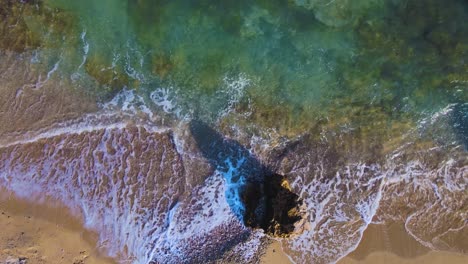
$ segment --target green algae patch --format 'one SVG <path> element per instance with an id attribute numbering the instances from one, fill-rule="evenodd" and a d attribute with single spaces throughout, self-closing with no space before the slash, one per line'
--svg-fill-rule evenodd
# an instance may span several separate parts
<path id="1" fill-rule="evenodd" d="M 35 12 L 32 4 L 24 4 L 18 1 L 2 0 L 0 3 L 0 20 L 2 21 L 0 24 L 0 49 L 5 50 L 10 50 L 18 52 L 22 52 L 28 49 L 31 49 L 39 47 L 41 42 L 39 36 L 34 33 L 28 26 L 25 20 L 25 17 Z"/>

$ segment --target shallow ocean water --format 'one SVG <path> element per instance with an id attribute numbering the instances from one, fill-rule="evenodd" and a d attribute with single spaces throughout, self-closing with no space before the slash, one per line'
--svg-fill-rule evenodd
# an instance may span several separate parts
<path id="1" fill-rule="evenodd" d="M 426 247 L 466 253 L 467 249 L 453 244 L 453 237 L 466 233 L 468 165 L 467 149 L 468 101 L 468 4 L 461 0 L 440 1 L 392 0 L 353 1 L 349 0 L 269 1 L 170 1 L 128 0 L 81 1 L 51 0 L 13 1 L 0 1 L 1 103 L 0 116 L 5 125 L 0 129 L 0 184 L 23 197 L 51 196 L 67 205 L 85 220 L 86 227 L 100 232 L 100 244 L 108 253 L 124 262 L 147 263 L 152 260 L 163 263 L 202 262 L 237 256 L 243 262 L 255 262 L 268 235 L 244 226 L 242 219 L 243 204 L 239 202 L 245 178 L 257 173 L 255 162 L 287 177 L 292 189 L 305 202 L 307 226 L 298 236 L 281 240 L 286 252 L 296 262 L 328 263 L 336 261 L 355 248 L 368 224 L 392 219 L 404 222 L 408 232 Z M 195 122 L 202 122 L 226 138 L 227 144 L 208 138 L 223 159 L 215 166 L 199 140 L 209 135 L 198 135 L 188 128 Z"/>
<path id="2" fill-rule="evenodd" d="M 443 4 L 433 0 L 424 4 L 414 1 L 332 1 L 260 1 L 253 3 L 249 1 L 127 1 L 123 0 L 95 1 L 73 1 L 47 0 L 18 6 L 22 11 L 18 19 L 25 23 L 29 33 L 39 44 L 38 55 L 50 70 L 59 61 L 63 76 L 79 81 L 89 78 L 98 81 L 93 90 L 109 92 L 100 94 L 105 97 L 123 88 L 136 89 L 146 96 L 157 89 L 165 89 L 185 113 L 214 121 L 234 100 L 241 113 L 252 103 L 256 112 L 252 118 L 268 124 L 271 115 L 281 111 L 286 126 L 295 126 L 314 119 L 337 115 L 336 108 L 357 106 L 374 108 L 392 121 L 406 115 L 417 116 L 423 111 L 434 112 L 450 103 L 465 103 L 466 65 L 466 4 L 462 1 L 450 1 Z M 249 80 L 239 87 L 230 87 L 229 83 L 238 79 Z"/>

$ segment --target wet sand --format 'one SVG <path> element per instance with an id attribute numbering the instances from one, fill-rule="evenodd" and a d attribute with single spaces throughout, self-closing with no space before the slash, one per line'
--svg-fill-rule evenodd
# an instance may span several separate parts
<path id="1" fill-rule="evenodd" d="M 433 251 L 423 246 L 410 235 L 406 232 L 402 223 L 397 223 L 393 222 L 385 225 L 370 225 L 365 232 L 360 244 L 356 250 L 351 253 L 345 258 L 337 263 L 341 264 L 368 263 L 430 263 L 434 264 L 451 263 L 468 263 L 468 255 L 459 254 L 454 252 L 440 251 Z M 460 248 L 465 248 L 466 245 L 459 245 Z M 460 243 L 466 243 L 461 240 Z"/>
<path id="2" fill-rule="evenodd" d="M 355 264 L 359 263 L 366 264 L 391 264 L 395 263 L 422 264 L 443 264 L 447 263 L 456 264 L 468 263 L 468 255 L 459 254 L 451 252 L 441 251 L 433 251 L 423 246 L 406 232 L 403 225 L 398 223 L 390 223 L 386 225 L 370 225 L 365 232 L 362 240 L 358 247 L 346 257 L 337 262 L 340 264 Z M 288 264 L 292 263 L 282 250 L 280 243 L 275 241 L 267 249 L 262 259 L 262 264 Z"/>
<path id="3" fill-rule="evenodd" d="M 274 241 L 266 250 L 265 254 L 262 258 L 261 260 L 261 264 L 287 264 L 292 263 L 289 259 L 287 255 L 283 252 L 280 241 Z"/>
<path id="4" fill-rule="evenodd" d="M 389 264 L 393 263 L 422 264 L 444 264 L 448 263 L 453 264 L 461 264 L 468 263 L 468 256 L 464 255 L 460 255 L 448 252 L 431 251 L 421 256 L 413 258 L 404 258 L 394 254 L 395 253 L 385 252 L 374 252 L 370 254 L 365 258 L 360 260 L 353 259 L 352 257 L 347 257 L 337 263 L 342 264 L 355 264 L 359 263 L 366 264 Z"/>
<path id="5" fill-rule="evenodd" d="M 117 263 L 110 258 L 106 257 L 100 252 L 96 246 L 97 240 L 97 235 L 84 229 L 82 224 L 77 218 L 73 217 L 68 209 L 55 203 L 54 206 L 35 205 L 24 200 L 15 198 L 8 192 L 0 188 L 0 264 L 5 262 L 9 259 L 22 259 L 26 258 L 26 263 L 34 264 L 39 263 L 108 264 Z"/>

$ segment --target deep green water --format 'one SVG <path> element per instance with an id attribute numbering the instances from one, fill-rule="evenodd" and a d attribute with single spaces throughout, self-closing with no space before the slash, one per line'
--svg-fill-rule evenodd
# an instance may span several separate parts
<path id="1" fill-rule="evenodd" d="M 188 115 L 213 122 L 219 118 L 290 131 L 304 131 L 321 122 L 373 129 L 376 122 L 386 131 L 395 123 L 411 122 L 453 103 L 466 103 L 468 99 L 468 22 L 468 4 L 461 0 L 438 1 L 400 0 L 376 0 L 362 1 L 340 0 L 211 1 L 93 0 L 70 1 L 64 0 L 45 0 L 20 2 L 4 1 L 1 13 L 4 18 L 1 45 L 2 49 L 36 50 L 42 66 L 49 70 L 59 61 L 60 73 L 91 93 L 95 93 L 104 101 L 125 87 L 136 90 L 149 101 L 151 92 L 162 89 L 180 112 L 180 116 Z M 249 117 L 237 117 L 247 112 Z"/>

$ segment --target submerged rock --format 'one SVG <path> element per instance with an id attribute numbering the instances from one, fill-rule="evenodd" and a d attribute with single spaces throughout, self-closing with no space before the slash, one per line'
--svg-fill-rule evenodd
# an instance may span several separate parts
<path id="1" fill-rule="evenodd" d="M 379 0 L 363 1 L 343 0 L 339 1 L 321 0 L 295 0 L 296 5 L 301 6 L 313 11 L 315 15 L 316 19 L 328 26 L 339 27 L 347 25 L 356 22 L 360 18 L 369 12 L 369 9 L 378 4 L 381 4 L 385 1 Z"/>
<path id="2" fill-rule="evenodd" d="M 244 221 L 246 225 L 255 228 L 261 228 L 269 235 L 276 237 L 287 237 L 302 232 L 304 227 L 301 224 L 301 220 L 304 218 L 305 212 L 300 199 L 298 195 L 291 191 L 289 184 L 284 176 L 277 174 L 265 175 L 263 184 L 247 184 L 241 198 L 246 206 Z"/>

